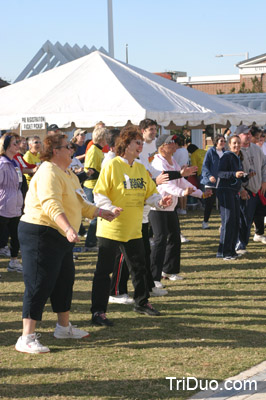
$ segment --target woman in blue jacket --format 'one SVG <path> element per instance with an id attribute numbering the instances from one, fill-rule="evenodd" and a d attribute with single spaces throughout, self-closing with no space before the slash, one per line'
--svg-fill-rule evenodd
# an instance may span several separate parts
<path id="1" fill-rule="evenodd" d="M 224 152 L 224 148 L 226 142 L 223 135 L 217 135 L 214 140 L 214 146 L 209 149 L 206 154 L 203 162 L 202 171 L 202 178 L 200 183 L 205 186 L 205 189 L 212 189 L 212 196 L 205 199 L 204 201 L 205 205 L 204 214 L 204 219 L 202 223 L 202 229 L 208 229 L 209 227 L 208 223 L 211 213 L 213 207 L 216 199 L 216 186 L 218 171 L 218 165 L 221 158 Z"/>
<path id="2" fill-rule="evenodd" d="M 219 162 L 218 169 L 217 194 L 220 206 L 220 210 L 222 225 L 220 235 L 220 241 L 218 249 L 217 257 L 221 257 L 225 260 L 231 260 L 237 257 L 235 250 L 238 235 L 240 215 L 239 216 L 240 202 L 239 192 L 241 188 L 241 184 L 249 178 L 244 172 L 241 160 L 243 157 L 240 150 L 241 146 L 239 136 L 234 135 L 228 140 L 229 150 L 224 153 Z"/>

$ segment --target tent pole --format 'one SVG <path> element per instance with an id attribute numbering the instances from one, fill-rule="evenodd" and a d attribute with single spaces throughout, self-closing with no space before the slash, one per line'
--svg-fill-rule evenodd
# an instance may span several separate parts
<path id="1" fill-rule="evenodd" d="M 107 0 L 108 2 L 108 37 L 109 49 L 109 53 L 110 57 L 114 58 L 114 47 L 113 28 L 113 19 L 112 4 L 112 0 Z"/>

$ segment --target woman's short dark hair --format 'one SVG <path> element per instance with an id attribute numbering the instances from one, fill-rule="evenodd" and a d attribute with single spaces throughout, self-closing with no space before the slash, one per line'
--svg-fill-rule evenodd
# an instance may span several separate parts
<path id="1" fill-rule="evenodd" d="M 128 147 L 132 140 L 134 140 L 139 139 L 143 141 L 143 137 L 138 127 L 133 125 L 130 125 L 130 126 L 123 128 L 116 142 L 115 149 L 116 155 L 120 156 L 124 156 L 126 148 Z"/>
<path id="2" fill-rule="evenodd" d="M 184 146 L 185 141 L 184 138 L 178 135 L 177 135 L 175 139 L 174 140 L 176 144 L 181 147 Z"/>
<path id="3" fill-rule="evenodd" d="M 214 147 L 217 147 L 217 145 L 220 139 L 224 139 L 224 135 L 220 134 L 217 134 L 214 139 L 213 142 Z"/>
<path id="4" fill-rule="evenodd" d="M 51 135 L 46 136 L 46 137 L 43 142 L 43 149 L 40 156 L 41 161 L 50 161 L 53 156 L 53 150 L 61 146 L 62 143 L 64 139 L 68 139 L 67 135 L 62 133 L 55 133 Z"/>
<path id="5" fill-rule="evenodd" d="M 106 135 L 106 139 L 107 145 L 111 148 L 115 147 L 115 144 L 116 140 L 120 134 L 120 130 L 118 129 L 113 129 L 109 131 Z"/>
<path id="6" fill-rule="evenodd" d="M 14 136 L 17 140 L 18 139 L 21 137 L 16 133 L 12 132 L 8 132 L 8 133 L 3 134 L 0 139 L 0 155 L 4 155 L 6 152 L 6 151 L 10 145 L 11 140 Z"/>
<path id="7" fill-rule="evenodd" d="M 191 154 L 193 154 L 198 148 L 199 147 L 194 144 L 190 144 L 187 148 L 187 151 Z"/>

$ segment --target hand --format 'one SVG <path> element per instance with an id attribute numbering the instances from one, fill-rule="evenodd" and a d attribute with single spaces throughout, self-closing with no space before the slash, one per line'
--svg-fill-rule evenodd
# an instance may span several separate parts
<path id="1" fill-rule="evenodd" d="M 71 227 L 70 227 L 67 232 L 66 235 L 68 241 L 72 243 L 79 242 L 80 240 L 78 236 L 78 233 Z"/>
<path id="2" fill-rule="evenodd" d="M 211 176 L 209 180 L 210 180 L 211 183 L 216 183 L 216 180 L 214 176 Z"/>
<path id="3" fill-rule="evenodd" d="M 256 172 L 254 171 L 250 171 L 248 175 L 248 177 L 249 179 L 256 175 Z"/>
<path id="4" fill-rule="evenodd" d="M 187 196 L 193 193 L 195 190 L 193 187 L 187 187 L 184 192 L 184 195 L 182 196 Z"/>
<path id="5" fill-rule="evenodd" d="M 193 166 L 187 167 L 189 166 L 183 166 L 180 172 L 182 177 L 187 177 L 193 175 L 195 175 L 198 169 L 198 167 L 197 166 Z"/>
<path id="6" fill-rule="evenodd" d="M 163 196 L 159 202 L 159 205 L 164 208 L 166 208 L 172 205 L 173 201 L 172 199 L 172 195 L 165 195 L 167 196 Z"/>
<path id="7" fill-rule="evenodd" d="M 266 189 L 266 182 L 263 182 L 261 186 L 261 190 L 260 188 L 262 194 L 265 195 Z"/>
<path id="8" fill-rule="evenodd" d="M 242 200 L 247 200 L 251 197 L 247 194 L 249 193 L 244 189 L 240 192 L 240 196 Z"/>
<path id="9" fill-rule="evenodd" d="M 158 185 L 166 183 L 168 180 L 169 182 L 169 176 L 170 175 L 166 174 L 164 171 L 160 173 L 156 178 L 156 185 Z"/>
<path id="10" fill-rule="evenodd" d="M 74 173 L 78 174 L 82 172 L 83 170 L 83 168 L 81 167 L 79 168 L 74 169 Z"/>
<path id="11" fill-rule="evenodd" d="M 100 217 L 110 222 L 114 219 L 116 218 L 116 216 L 114 212 L 107 210 L 101 209 L 101 213 Z"/>
<path id="12" fill-rule="evenodd" d="M 89 168 L 87 172 L 86 172 L 88 176 L 91 176 L 94 172 L 94 170 Z"/>
<path id="13" fill-rule="evenodd" d="M 245 172 L 244 174 L 244 171 L 237 171 L 236 174 L 236 178 L 240 178 L 244 176 Z"/>
<path id="14" fill-rule="evenodd" d="M 208 189 L 203 193 L 202 198 L 204 198 L 205 199 L 212 196 L 213 193 L 211 189 Z"/>
<path id="15" fill-rule="evenodd" d="M 115 217 L 118 217 L 123 210 L 123 209 L 119 207 L 115 207 L 117 208 L 113 209 L 113 214 L 114 212 Z"/>

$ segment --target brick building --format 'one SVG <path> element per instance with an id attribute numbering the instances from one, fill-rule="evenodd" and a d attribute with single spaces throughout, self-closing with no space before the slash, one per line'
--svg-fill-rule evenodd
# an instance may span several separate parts
<path id="1" fill-rule="evenodd" d="M 266 92 L 266 53 L 261 55 L 247 59 L 236 64 L 239 70 L 239 74 L 231 75 L 198 76 L 190 77 L 177 77 L 176 82 L 210 94 L 224 94 L 256 92 Z"/>

